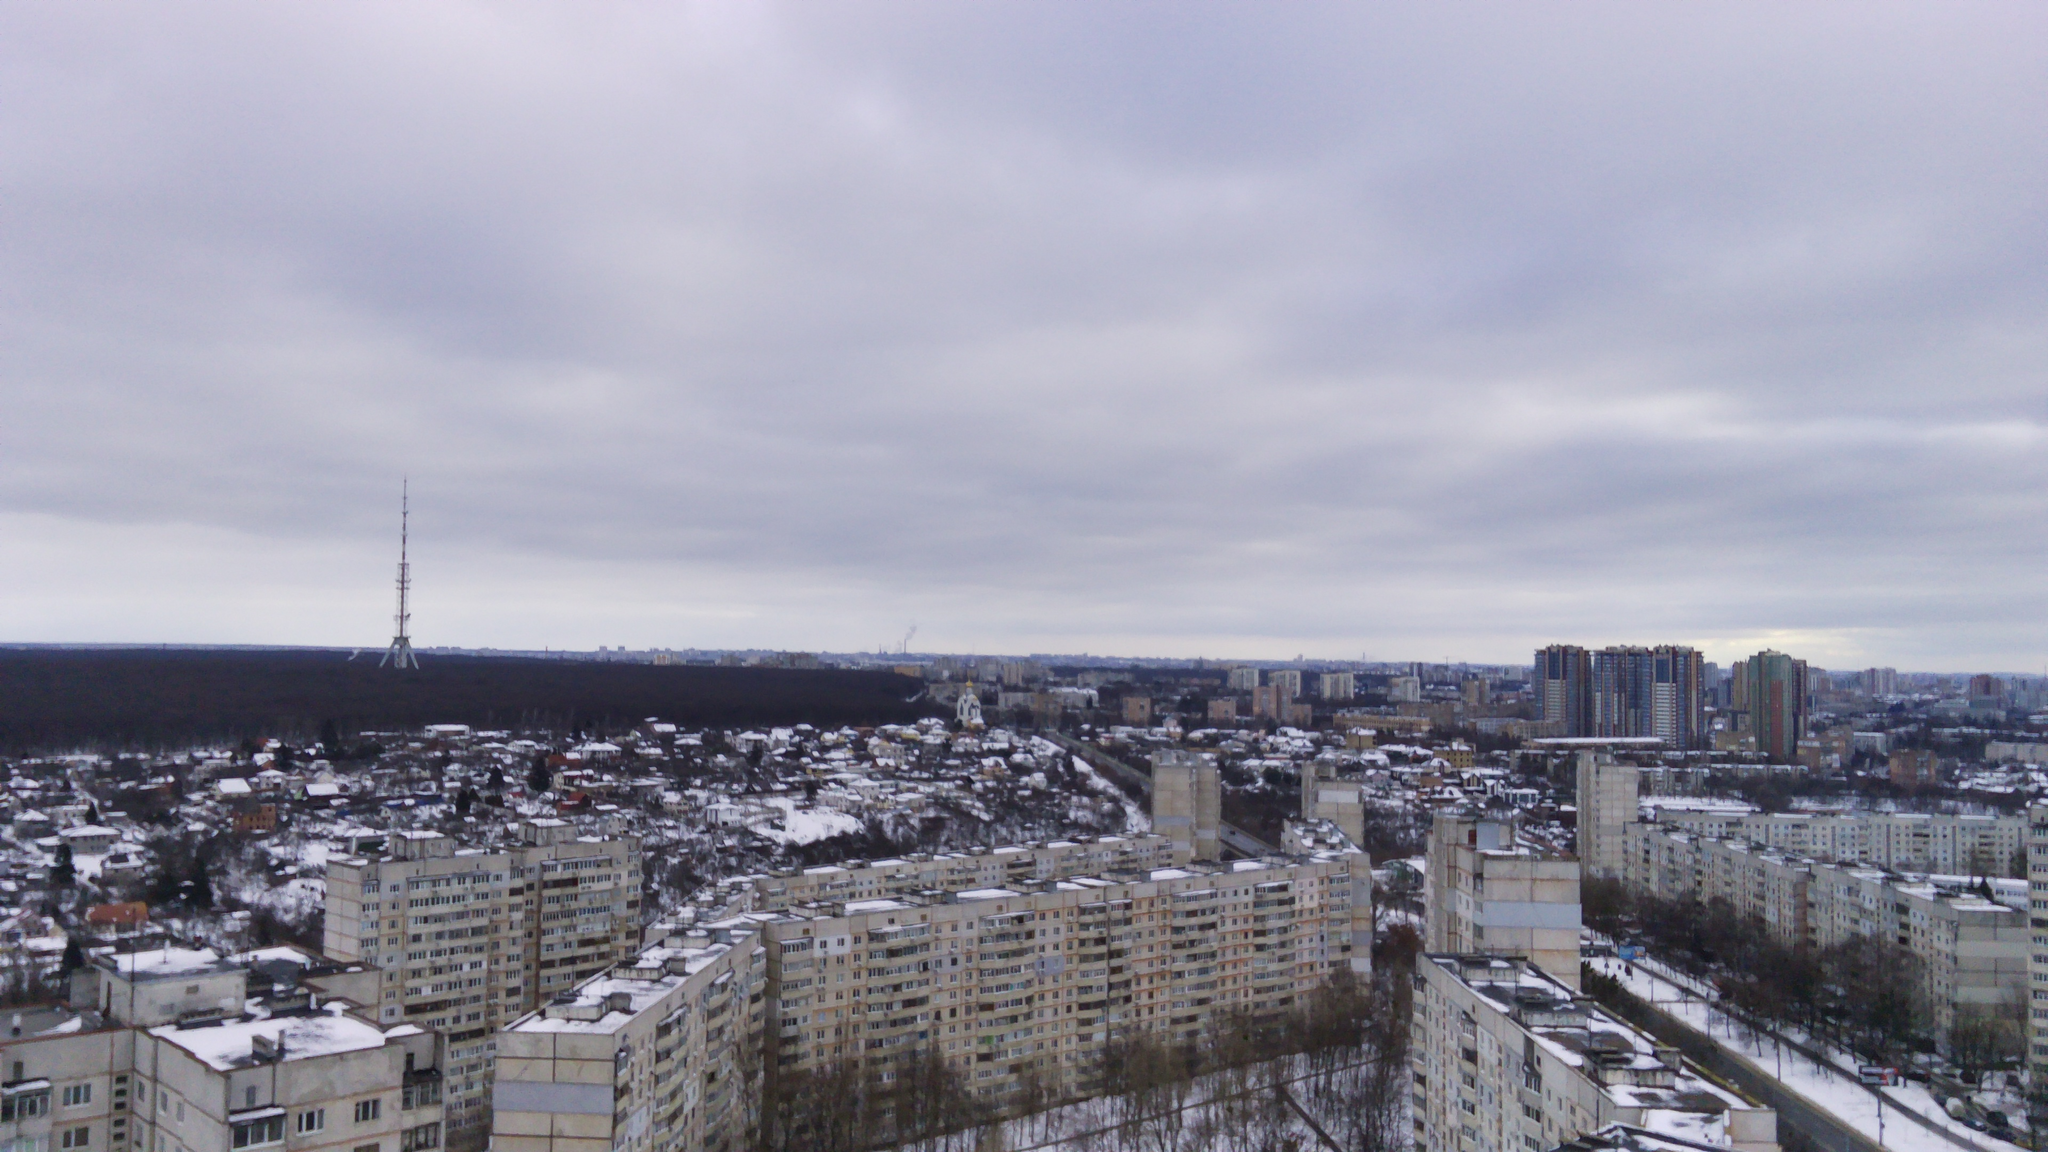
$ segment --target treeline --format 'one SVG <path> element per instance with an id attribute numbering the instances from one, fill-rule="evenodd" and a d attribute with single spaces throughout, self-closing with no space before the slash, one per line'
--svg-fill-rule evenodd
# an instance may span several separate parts
<path id="1" fill-rule="evenodd" d="M 1611 879 L 1589 879 L 1581 886 L 1585 924 L 1613 939 L 1640 941 L 1660 960 L 1717 988 L 1722 1001 L 1761 1025 L 1796 1028 L 1876 1062 L 1895 1063 L 1907 1052 L 1932 1050 L 1937 1039 L 1946 1040 L 1951 1059 L 1970 1072 L 2022 1054 L 2025 1042 L 2024 989 L 2014 989 L 2012 1003 L 1987 1014 L 1960 1014 L 1946 1036 L 1935 1036 L 1935 1017 L 1921 960 L 1905 947 L 1883 937 L 1859 936 L 1822 948 L 1785 942 L 1761 918 L 1741 916 L 1727 901 L 1675 901 L 1648 895 Z"/>
<path id="2" fill-rule="evenodd" d="M 0 751 L 16 753 L 84 748 L 182 748 L 204 743 L 232 744 L 251 737 L 311 737 L 323 731 L 405 730 L 440 721 L 492 728 L 548 727 L 556 730 L 623 731 L 650 715 L 693 728 L 805 723 L 828 725 L 908 722 L 924 711 L 911 701 L 922 685 L 890 672 L 642 665 L 504 657 L 424 656 L 417 671 L 378 667 L 378 652 L 287 651 L 0 649 Z"/>
<path id="3" fill-rule="evenodd" d="M 1313 1111 L 1346 1152 L 1390 1152 L 1405 1147 L 1409 978 L 1398 969 L 1364 981 L 1345 974 L 1321 986 L 1295 1011 L 1262 1015 L 1234 1011 L 1217 1015 L 1199 1041 L 1178 1041 L 1151 1029 L 1130 1029 L 1112 1039 L 1083 1071 L 1075 1093 L 1061 1094 L 1056 1052 L 1037 1052 L 1001 1065 L 1019 1064 L 1020 1088 L 998 1101 L 978 1095 L 974 1073 L 991 1063 L 952 1064 L 933 1042 L 886 1061 L 847 1058 L 820 1069 L 771 1073 L 762 1093 L 761 1146 L 765 1152 L 859 1152 L 898 1147 L 926 1152 L 962 1152 L 983 1146 L 986 1126 L 1009 1115 L 1006 1147 L 1061 1141 L 1075 1149 L 1155 1148 L 1159 1152 L 1204 1152 L 1220 1148 L 1281 1152 L 1296 1124 L 1290 1098 Z M 1086 1099 L 1084 1110 L 1053 1111 Z"/>

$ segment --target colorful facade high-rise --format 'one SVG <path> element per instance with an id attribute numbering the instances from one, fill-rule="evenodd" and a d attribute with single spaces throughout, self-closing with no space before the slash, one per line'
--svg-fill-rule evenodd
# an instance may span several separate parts
<path id="1" fill-rule="evenodd" d="M 1797 759 L 1799 739 L 1806 733 L 1809 705 L 1808 668 L 1806 662 L 1772 650 L 1765 650 L 1748 659 L 1742 681 L 1746 686 L 1750 728 L 1754 736 L 1757 751 L 1777 762 L 1790 763 Z"/>

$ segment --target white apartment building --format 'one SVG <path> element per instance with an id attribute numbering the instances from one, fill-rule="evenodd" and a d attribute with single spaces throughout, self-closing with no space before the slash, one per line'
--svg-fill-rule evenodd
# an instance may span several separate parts
<path id="1" fill-rule="evenodd" d="M 508 1025 L 499 1035 L 492 1144 L 500 1152 L 697 1152 L 728 1152 L 748 1145 L 750 1117 L 761 1071 L 766 955 L 756 928 L 745 926 L 682 933 Z"/>
<path id="2" fill-rule="evenodd" d="M 1428 900 L 1425 947 L 1430 952 L 1511 954 L 1524 956 L 1570 987 L 1578 988 L 1580 965 L 1580 861 L 1519 843 L 1512 822 L 1439 811 L 1432 824 L 1427 870 Z"/>
<path id="3" fill-rule="evenodd" d="M 1692 1142 L 1739 1152 L 1777 1152 L 1776 1112 L 1694 1071 L 1677 1052 L 1610 1015 L 1547 972 L 1519 957 L 1428 954 L 1417 961 L 1411 1033 L 1415 1152 L 1544 1152 L 1615 1123 L 1651 1129 Z"/>
<path id="4" fill-rule="evenodd" d="M 1174 851 L 1199 861 L 1213 861 L 1220 858 L 1221 791 L 1219 769 L 1213 757 L 1186 751 L 1173 750 L 1154 753 L 1151 758 L 1152 797 L 1151 806 L 1153 830 L 1170 841 Z"/>
<path id="5" fill-rule="evenodd" d="M 1350 672 L 1327 672 L 1318 674 L 1318 695 L 1322 700 L 1330 702 L 1341 702 L 1353 700 L 1355 696 L 1355 674 Z"/>
<path id="6" fill-rule="evenodd" d="M 1630 826 L 1628 883 L 1639 890 L 1670 900 L 1723 901 L 1742 916 L 1760 919 L 1785 943 L 1825 948 L 1856 936 L 1878 936 L 1906 947 L 1920 960 L 1925 993 L 1934 1010 L 1936 1027 L 1945 1031 L 1961 1014 L 1995 1014 L 2025 994 L 2030 937 L 2021 912 L 1969 890 L 1967 885 L 1849 864 L 1824 862 L 1741 840 L 1715 840 L 1649 823 Z"/>
<path id="7" fill-rule="evenodd" d="M 98 957 L 72 981 L 77 1008 L 24 1008 L 11 1012 L 7 1036 L 0 1040 L 0 1134 L 15 1152 L 243 1152 L 421 1152 L 443 1146 L 438 1039 L 413 1026 L 380 1027 L 345 998 L 324 999 L 311 978 L 297 995 L 275 996 L 276 964 L 254 975 L 247 960 L 226 961 L 209 951 L 166 947 L 135 954 Z M 366 971 L 329 967 L 332 984 L 369 986 Z"/>
<path id="8" fill-rule="evenodd" d="M 465 847 L 439 832 L 397 832 L 379 855 L 335 857 L 328 864 L 324 949 L 335 960 L 375 966 L 383 980 L 374 1002 L 381 1023 L 414 1023 L 447 1036 L 447 1115 L 454 1142 L 463 1146 L 483 1139 L 496 1032 L 503 1023 L 633 955 L 639 944 L 640 856 L 637 838 L 583 838 L 565 821 L 545 819 L 520 823 L 515 843 L 496 847 Z"/>
<path id="9" fill-rule="evenodd" d="M 810 867 L 798 873 L 745 877 L 732 885 L 730 911 L 777 910 L 796 904 L 891 897 L 938 889 L 984 888 L 1091 872 L 1142 871 L 1188 863 L 1189 853 L 1163 835 L 1107 836 L 1081 841 L 1066 840 L 1006 846 L 983 852 L 916 854 L 896 858 Z"/>
<path id="10" fill-rule="evenodd" d="M 1645 805 L 1657 824 L 1679 828 L 1712 838 L 1739 838 L 1770 847 L 1829 860 L 1860 862 L 1896 870 L 1956 875 L 2009 876 L 2025 851 L 2027 822 L 2024 817 L 1870 812 L 1828 814 L 1698 811 L 1675 807 Z"/>
<path id="11" fill-rule="evenodd" d="M 1365 800 L 1365 782 L 1356 778 L 1347 779 L 1338 777 L 1336 763 L 1319 759 L 1301 765 L 1301 818 L 1306 821 L 1327 820 L 1333 823 L 1354 842 L 1363 839 Z"/>
<path id="12" fill-rule="evenodd" d="M 1604 878 L 1619 878 L 1623 870 L 1623 827 L 1638 819 L 1639 783 L 1637 767 L 1631 763 L 1617 763 L 1609 752 L 1584 748 L 1576 754 L 1576 850 L 1586 875 Z"/>
<path id="13" fill-rule="evenodd" d="M 2028 869 L 2029 1007 L 2028 1012 L 2030 1033 L 2027 1062 L 2031 1082 L 2036 1085 L 2048 1085 L 2048 805 L 2033 805 L 2027 810 L 2028 832 Z M 2030 1100 L 2030 1124 L 2048 1125 L 2048 1092 L 2037 1091 Z"/>
<path id="14" fill-rule="evenodd" d="M 781 1010 L 768 1042 L 776 1068 L 816 1068 L 854 1058 L 875 1067 L 929 1044 L 999 1106 L 1028 1073 L 1054 1084 L 1086 1089 L 1103 1044 L 1119 1029 L 1151 1029 L 1195 1039 L 1219 1010 L 1277 1012 L 1291 1008 L 1331 973 L 1370 971 L 1370 860 L 1355 849 L 1099 876 L 1079 875 L 1024 885 L 792 907 L 776 914 L 752 914 L 769 948 L 769 992 Z"/>
<path id="15" fill-rule="evenodd" d="M 1310 850 L 1269 859 L 1023 879 L 999 887 L 905 889 L 888 894 L 795 901 L 790 887 L 775 891 L 776 909 L 759 909 L 665 932 L 633 965 L 616 969 L 500 1032 L 494 1141 L 509 1152 L 670 1152 L 733 1148 L 745 1140 L 746 1109 L 732 1104 L 756 1073 L 766 1078 L 847 1063 L 886 1078 L 904 1057 L 934 1052 L 982 1099 L 1001 1110 L 1028 1075 L 1068 1091 L 1088 1088 L 1110 1036 L 1138 1028 L 1197 1038 L 1219 1011 L 1288 1011 L 1333 974 L 1370 972 L 1371 862 L 1327 824 L 1289 828 L 1288 843 Z M 979 858 L 946 857 L 917 863 L 977 876 L 1008 869 L 1018 854 L 999 850 Z M 757 891 L 819 882 L 815 870 L 796 877 L 752 877 Z M 1079 845 L 1053 850 L 1046 860 L 1082 862 Z M 881 862 L 891 882 L 916 873 Z"/>

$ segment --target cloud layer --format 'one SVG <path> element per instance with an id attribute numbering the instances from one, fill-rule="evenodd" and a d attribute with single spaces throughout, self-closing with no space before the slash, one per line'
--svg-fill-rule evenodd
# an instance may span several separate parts
<path id="1" fill-rule="evenodd" d="M 1831 665 L 2030 669 L 2048 657 L 2039 595 L 2047 435 L 2048 33 L 2033 5 L 1257 7 L 1223 5 L 17 5 L 0 14 L 1 529 L 17 548 L 0 589 L 0 638 L 378 644 L 385 635 L 398 477 L 412 476 L 421 644 L 876 647 L 919 622 L 919 647 L 947 650 L 1514 660 L 1542 642 L 1697 642 L 1722 659 L 1770 642 Z"/>

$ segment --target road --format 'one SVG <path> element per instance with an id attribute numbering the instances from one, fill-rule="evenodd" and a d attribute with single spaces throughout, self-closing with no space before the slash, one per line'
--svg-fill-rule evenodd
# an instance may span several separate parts
<path id="1" fill-rule="evenodd" d="M 1650 1005 L 1636 1001 L 1627 1004 L 1602 1002 L 1604 1006 L 1661 1040 L 1679 1048 L 1690 1061 L 1712 1075 L 1734 1085 L 1777 1110 L 1781 1123 L 1801 1133 L 1827 1152 L 1882 1152 L 1880 1145 L 1792 1091 L 1772 1077 L 1734 1057 L 1697 1030 Z"/>
<path id="2" fill-rule="evenodd" d="M 1118 781 L 1139 788 L 1148 799 L 1153 788 L 1149 772 L 1142 771 L 1090 744 L 1055 732 L 1046 732 L 1047 738 L 1084 760 L 1092 767 Z M 1249 857 L 1254 857 L 1277 853 L 1279 848 L 1224 820 L 1219 829 L 1219 838 L 1224 846 Z"/>

